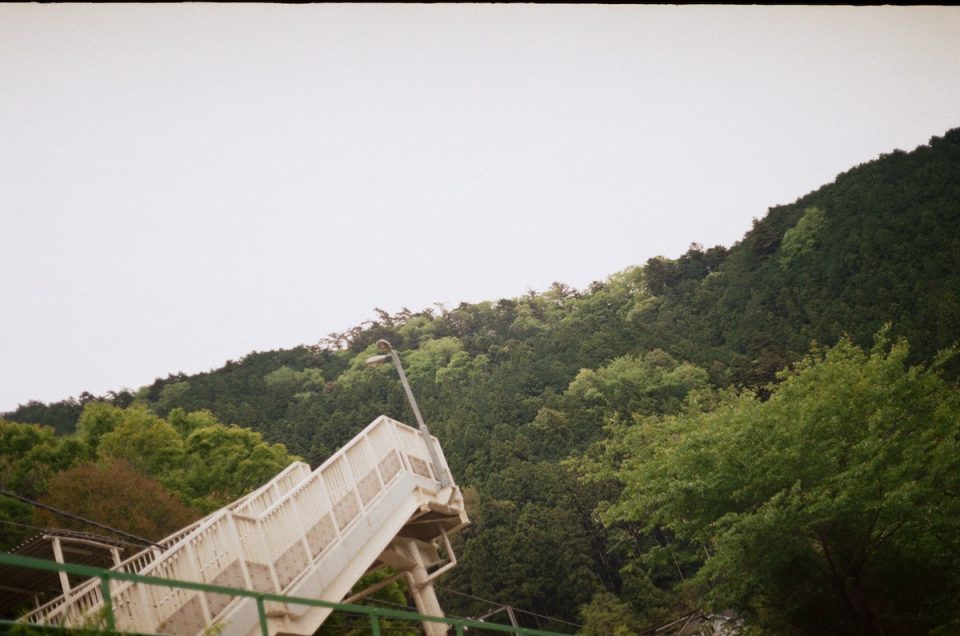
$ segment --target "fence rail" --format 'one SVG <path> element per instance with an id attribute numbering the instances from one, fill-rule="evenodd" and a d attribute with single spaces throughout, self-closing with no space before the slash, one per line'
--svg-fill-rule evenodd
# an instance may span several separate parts
<path id="1" fill-rule="evenodd" d="M 0 564 L 29 569 L 66 573 L 97 580 L 103 598 L 107 600 L 102 609 L 102 615 L 92 618 L 102 618 L 102 626 L 91 625 L 95 630 L 107 634 L 117 634 L 115 611 L 111 601 L 110 586 L 113 581 L 161 587 L 173 590 L 189 590 L 212 594 L 254 599 L 257 605 L 260 629 L 262 636 L 269 636 L 266 602 L 271 602 L 327 608 L 334 611 L 367 616 L 372 636 L 382 636 L 381 622 L 388 619 L 421 623 L 427 621 L 445 624 L 454 628 L 456 636 L 464 636 L 467 629 L 512 634 L 519 636 L 564 636 L 557 632 L 495 624 L 469 619 L 429 616 L 407 611 L 332 602 L 211 584 L 154 577 L 122 571 L 112 571 L 94 567 L 60 563 L 5 553 L 0 553 Z M 57 629 L 50 626 L 20 622 L 0 621 L 0 625 L 10 626 L 17 625 L 43 630 Z M 55 633 L 64 634 L 70 631 L 62 628 Z"/>

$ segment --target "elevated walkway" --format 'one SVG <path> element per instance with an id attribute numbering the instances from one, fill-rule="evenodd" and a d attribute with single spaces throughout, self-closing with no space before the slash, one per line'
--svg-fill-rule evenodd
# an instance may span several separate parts
<path id="1" fill-rule="evenodd" d="M 440 466 L 434 465 L 425 437 L 417 430 L 382 415 L 313 472 L 306 463 L 295 462 L 264 486 L 119 564 L 113 569 L 165 579 L 183 580 L 340 603 L 365 573 L 388 565 L 407 580 L 420 614 L 443 616 L 433 590 L 433 580 L 456 563 L 448 536 L 469 523 L 459 488 L 448 478 L 450 472 L 435 437 L 430 439 Z M 221 636 L 263 636 L 255 599 L 130 582 L 114 582 L 109 591 L 118 631 L 194 636 L 215 625 Z M 102 587 L 93 579 L 23 617 L 24 622 L 81 627 L 104 606 Z M 313 635 L 330 613 L 326 608 L 267 601 L 268 635 Z M 426 621 L 423 626 L 430 636 L 447 633 L 443 625 Z M 355 602 L 371 589 L 346 599 Z"/>

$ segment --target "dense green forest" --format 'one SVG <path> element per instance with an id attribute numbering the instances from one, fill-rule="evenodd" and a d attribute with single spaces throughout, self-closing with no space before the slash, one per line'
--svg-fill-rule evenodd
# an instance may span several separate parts
<path id="1" fill-rule="evenodd" d="M 897 151 L 852 169 L 792 204 L 771 208 L 734 246 L 705 248 L 696 244 L 678 258 L 657 257 L 579 290 L 561 284 L 517 298 L 389 314 L 293 350 L 256 352 L 208 373 L 169 376 L 141 389 L 47 404 L 31 402 L 0 419 L 0 487 L 71 507 L 82 484 L 92 491 L 82 500 L 97 501 L 85 514 L 107 521 L 122 493 L 108 490 L 109 474 L 135 474 L 166 495 L 171 517 L 201 514 L 264 480 L 296 455 L 316 466 L 381 412 L 413 421 L 393 368 L 363 365 L 383 337 L 399 351 L 418 400 L 467 498 L 473 524 L 458 537 L 461 564 L 441 581 L 444 607 L 453 615 L 474 615 L 488 608 L 457 591 L 583 625 L 582 633 L 629 636 L 695 608 L 734 609 L 759 634 L 960 634 L 960 361 L 953 348 L 960 337 L 960 133 L 958 128 L 910 152 Z M 0 498 L 0 519 L 23 523 L 59 523 L 35 516 L 21 504 Z M 22 526 L 0 526 L 5 547 L 23 536 Z M 147 534 L 164 531 L 146 517 L 136 531 Z"/>

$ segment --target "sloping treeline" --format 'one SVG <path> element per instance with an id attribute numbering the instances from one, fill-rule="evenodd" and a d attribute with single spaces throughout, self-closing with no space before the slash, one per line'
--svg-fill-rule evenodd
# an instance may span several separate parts
<path id="1" fill-rule="evenodd" d="M 584 624 L 585 633 L 634 633 L 701 604 L 738 610 L 762 633 L 950 633 L 957 630 L 958 583 L 956 443 L 960 436 L 955 382 L 960 364 L 943 351 L 960 338 L 960 129 L 908 153 L 897 151 L 839 175 L 835 182 L 766 214 L 731 248 L 693 246 L 677 259 L 658 257 L 579 291 L 557 283 L 544 292 L 509 299 L 379 317 L 313 346 L 251 354 L 207 374 L 169 376 L 135 392 L 49 404 L 30 403 L 5 417 L 70 433 L 87 413 L 111 403 L 147 417 L 177 419 L 206 408 L 216 419 L 252 429 L 316 465 L 381 412 L 413 421 L 393 369 L 363 364 L 381 337 L 399 351 L 418 400 L 468 497 L 473 524 L 460 538 L 461 564 L 443 582 L 447 588 Z M 486 609 L 462 595 L 450 594 L 443 601 L 450 612 L 469 616 Z M 174 490 L 190 501 L 199 491 Z"/>

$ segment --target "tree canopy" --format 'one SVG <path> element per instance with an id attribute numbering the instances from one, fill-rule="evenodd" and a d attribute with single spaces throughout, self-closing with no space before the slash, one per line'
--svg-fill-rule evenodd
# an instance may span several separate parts
<path id="1" fill-rule="evenodd" d="M 637 522 L 647 531 L 658 529 L 670 533 L 680 549 L 705 556 L 692 581 L 717 608 L 734 607 L 758 617 L 772 629 L 792 628 L 798 633 L 881 633 L 916 634 L 955 629 L 960 574 L 960 394 L 934 368 L 909 366 L 907 343 L 882 339 L 867 353 L 846 340 L 826 351 L 809 354 L 774 387 L 766 401 L 752 394 L 724 394 L 716 406 L 702 412 L 695 403 L 679 415 L 641 418 L 633 426 L 616 428 L 604 449 L 624 490 L 604 515 L 606 523 Z"/>
<path id="2" fill-rule="evenodd" d="M 296 459 L 282 445 L 265 443 L 259 433 L 234 426 L 224 426 L 208 411 L 187 412 L 174 410 L 168 421 L 149 412 L 142 404 L 123 409 L 105 402 L 88 402 L 80 416 L 77 433 L 60 437 L 49 427 L 0 420 L 0 488 L 82 517 L 154 540 L 231 501 L 270 479 Z M 0 538 L 7 549 L 30 535 L 30 526 L 57 527 L 92 530 L 51 512 L 31 510 L 27 503 L 0 496 Z"/>

